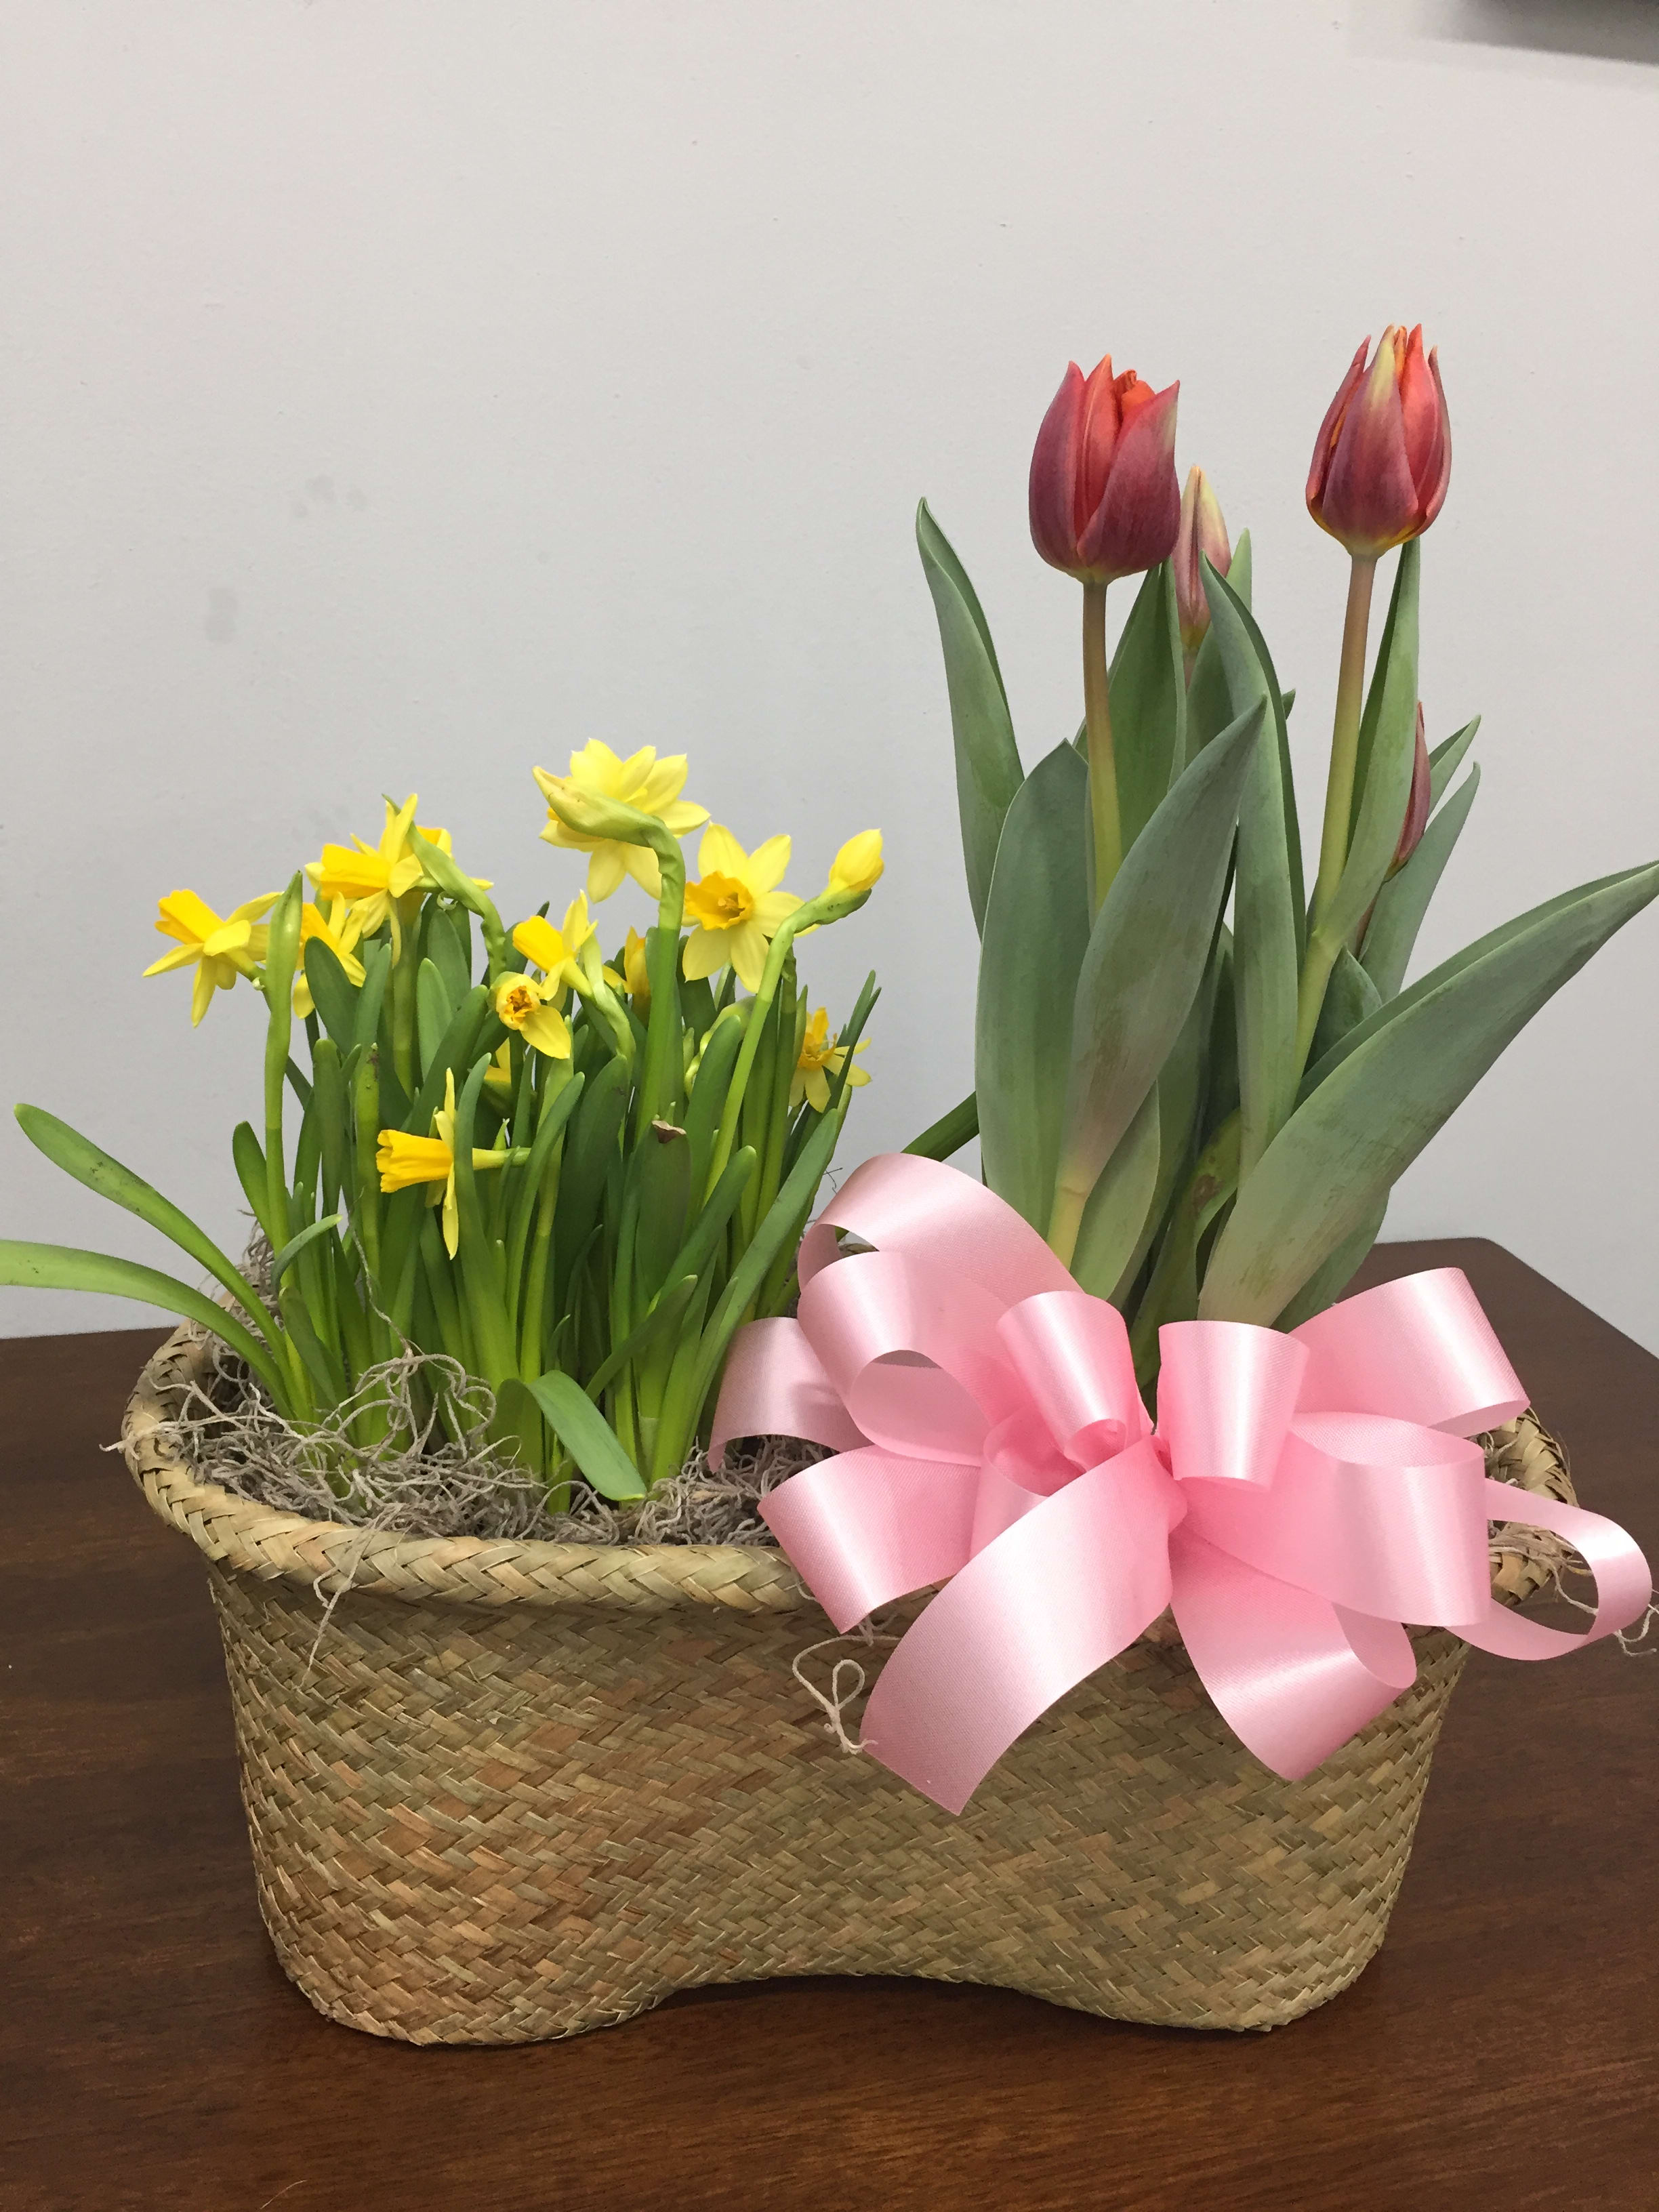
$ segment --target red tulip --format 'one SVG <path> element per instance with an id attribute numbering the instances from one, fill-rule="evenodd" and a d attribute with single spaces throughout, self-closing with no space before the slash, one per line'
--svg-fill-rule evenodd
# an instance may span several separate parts
<path id="1" fill-rule="evenodd" d="M 1404 866 L 1421 841 L 1428 822 L 1431 801 L 1431 766 L 1425 738 L 1424 710 L 1420 700 L 1417 706 L 1414 758 L 1406 817 L 1396 849 L 1389 870 L 1390 878 Z"/>
<path id="2" fill-rule="evenodd" d="M 1361 345 L 1319 431 L 1307 485 L 1310 514 L 1357 558 L 1371 559 L 1426 530 L 1443 503 L 1451 466 L 1449 422 L 1435 351 L 1424 357 L 1420 325 L 1407 333 L 1402 325 L 1388 328 L 1368 370 L 1365 359 L 1369 339 Z"/>
<path id="3" fill-rule="evenodd" d="M 1086 380 L 1073 362 L 1044 418 L 1034 449 L 1030 477 L 1030 519 L 1034 544 L 1044 560 L 1086 583 L 1103 584 L 1156 566 L 1175 550 L 1182 506 L 1173 460 L 1178 383 L 1155 394 L 1131 371 L 1115 377 L 1109 355 Z"/>
<path id="4" fill-rule="evenodd" d="M 1202 470 L 1195 465 L 1190 471 L 1181 499 L 1179 532 L 1172 564 L 1180 633 L 1184 653 L 1189 657 L 1196 653 L 1210 625 L 1211 616 L 1200 565 L 1200 556 L 1206 556 L 1217 573 L 1224 578 L 1231 566 L 1231 550 L 1224 520 L 1212 489 Z"/>

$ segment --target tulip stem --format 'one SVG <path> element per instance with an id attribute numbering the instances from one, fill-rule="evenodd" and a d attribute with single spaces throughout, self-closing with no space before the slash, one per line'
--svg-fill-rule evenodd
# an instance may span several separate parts
<path id="1" fill-rule="evenodd" d="M 1109 704 L 1105 625 L 1106 585 L 1087 581 L 1084 585 L 1083 639 L 1085 714 L 1090 783 L 1094 862 L 1092 894 L 1093 908 L 1097 912 L 1121 863 L 1121 829 Z"/>
<path id="2" fill-rule="evenodd" d="M 1339 888 L 1348 854 L 1363 700 L 1368 627 L 1377 557 L 1352 555 L 1345 619 L 1319 866 L 1313 902 L 1312 921 L 1316 930 L 1328 912 Z"/>

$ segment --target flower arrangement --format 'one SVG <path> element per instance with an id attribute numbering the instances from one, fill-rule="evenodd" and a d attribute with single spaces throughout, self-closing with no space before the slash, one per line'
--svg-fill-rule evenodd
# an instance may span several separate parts
<path id="1" fill-rule="evenodd" d="M 696 1442 L 732 1335 L 744 1320 L 780 1313 L 791 1297 L 795 1253 L 863 1070 L 853 1060 L 877 994 L 872 975 L 837 1035 L 798 981 L 795 940 L 861 908 L 884 870 L 879 832 L 866 831 L 842 847 L 823 890 L 805 900 L 781 888 L 792 841 L 773 836 L 751 854 L 682 794 L 687 763 L 644 749 L 625 761 L 597 741 L 574 754 L 566 776 L 534 772 L 549 808 L 544 839 L 587 857 L 586 882 L 555 925 L 546 906 L 509 930 L 480 878 L 459 866 L 449 836 L 388 799 L 380 843 L 331 844 L 279 894 L 250 899 L 222 918 L 190 890 L 161 899 L 155 927 L 173 945 L 146 973 L 189 972 L 193 1022 L 244 979 L 265 1003 L 263 1131 L 244 1121 L 232 1138 L 235 1170 L 269 1256 L 263 1271 L 243 1267 L 139 1176 L 40 1107 L 16 1109 L 24 1133 L 54 1163 L 166 1235 L 222 1288 L 220 1301 L 155 1268 L 56 1246 L 0 1242 L 0 1281 L 127 1294 L 196 1322 L 239 1355 L 276 1412 L 302 1431 L 333 1416 L 349 1447 L 383 1443 L 398 1404 L 373 1387 L 376 1370 L 414 1351 L 428 1413 L 457 1441 L 471 1425 L 472 1382 L 488 1387 L 491 1440 L 539 1479 L 557 1510 L 578 1474 L 606 1498 L 636 1498 L 680 1469 Z M 592 910 L 629 879 L 657 904 L 655 923 L 604 960 Z M 689 881 L 680 841 L 701 827 L 698 878 Z M 330 1481 L 343 1498 L 352 1488 L 349 1448 Z"/>
<path id="2" fill-rule="evenodd" d="M 1104 358 L 1088 378 L 1072 364 L 1038 433 L 1030 471 L 1030 520 L 1036 551 L 1082 586 L 1083 727 L 1025 773 L 988 622 L 964 568 L 923 502 L 917 536 L 944 647 L 968 888 L 980 939 L 974 1094 L 929 1133 L 937 1158 L 978 1131 L 985 1182 L 1042 1235 L 1081 1285 L 1125 1313 L 1143 1388 L 1156 1381 L 1161 1327 L 1197 1316 L 1293 1328 L 1337 1299 L 1378 1234 L 1391 1187 L 1525 1023 L 1613 932 L 1659 893 L 1659 865 L 1632 868 L 1553 897 L 1405 985 L 1419 929 L 1477 793 L 1479 768 L 1457 784 L 1479 719 L 1428 748 L 1417 678 L 1422 538 L 1445 501 L 1451 462 L 1449 420 L 1437 359 L 1417 329 L 1394 326 L 1356 353 L 1316 437 L 1305 502 L 1351 559 L 1322 834 L 1310 896 L 1286 736 L 1291 703 L 1253 612 L 1250 538 L 1232 546 L 1212 485 L 1196 467 L 1181 490 L 1173 463 L 1178 385 L 1158 392 Z M 1391 595 L 1368 681 L 1367 637 L 1379 562 L 1398 547 Z M 1105 609 L 1109 586 L 1146 572 L 1109 665 Z"/>
<path id="3" fill-rule="evenodd" d="M 1451 439 L 1437 364 L 1414 330 L 1358 350 L 1316 437 L 1306 503 L 1351 560 L 1319 859 L 1306 888 L 1281 682 L 1252 608 L 1251 561 L 1201 471 L 1176 479 L 1176 388 L 1072 367 L 1038 433 L 1029 492 L 1037 552 L 1082 586 L 1082 727 L 1026 772 L 979 598 L 924 504 L 917 532 L 945 650 L 968 888 L 980 937 L 974 1092 L 900 1154 L 866 1161 L 818 1205 L 854 1087 L 874 977 L 837 1031 L 797 977 L 798 940 L 863 905 L 884 870 L 875 830 L 845 842 L 816 897 L 787 892 L 787 839 L 745 848 L 682 796 L 686 763 L 588 744 L 540 786 L 550 843 L 586 857 L 586 888 L 511 927 L 442 833 L 391 801 L 379 845 L 331 846 L 283 890 L 220 916 L 189 891 L 161 902 L 161 970 L 191 971 L 195 1018 L 246 979 L 265 1000 L 264 1116 L 232 1141 L 260 1261 L 241 1268 L 140 1178 L 40 1109 L 18 1113 L 47 1156 L 174 1239 L 225 1297 L 98 1255 L 0 1243 L 0 1280 L 120 1291 L 181 1313 L 241 1357 L 252 1392 L 336 1487 L 341 1511 L 286 1513 L 193 1450 L 178 1409 L 214 1364 L 188 1336 L 154 1357 L 131 1401 L 123 1445 L 149 1501 L 211 1557 L 265 1917 L 287 1970 L 332 2017 L 419 2040 L 515 2040 L 620 2019 L 682 1983 L 775 1972 L 914 1971 L 1000 1980 L 1147 2021 L 1259 2027 L 1291 2017 L 1350 1982 L 1379 1942 L 1464 1645 L 1538 1662 L 1647 1619 L 1652 1577 L 1629 1534 L 1579 1505 L 1468 1281 L 1438 1268 L 1344 1299 L 1396 1179 L 1528 1018 L 1659 886 L 1659 864 L 1563 893 L 1406 984 L 1418 932 L 1476 793 L 1472 722 L 1431 750 L 1417 686 L 1421 543 L 1447 495 Z M 807 1740 L 793 1693 L 815 1602 L 839 1634 L 902 1606 L 853 1740 L 837 1663 L 823 1705 L 836 1738 L 912 1785 L 897 1794 Z M 1584 1638 L 1520 1618 L 1493 1593 L 1491 1527 L 1517 1522 L 1595 1579 Z M 462 1474 L 585 1507 L 579 1531 L 417 1528 L 418 1493 Z M 819 1445 L 726 1487 L 743 1525 L 691 1520 L 690 1494 L 733 1437 Z M 592 912 L 629 878 L 658 912 L 603 957 Z M 756 1911 L 756 1868 L 787 1868 L 789 1913 Z M 393 1532 L 368 1495 L 385 1468 L 411 1510 Z M 351 1634 L 319 1633 L 322 1594 L 358 1607 Z M 1368 667 L 1375 580 L 1395 554 L 1387 616 Z M 1108 593 L 1143 576 L 1111 653 Z M 592 1500 L 646 1501 L 690 1463 L 693 1480 L 622 1519 Z M 978 1133 L 981 1178 L 947 1164 Z"/>

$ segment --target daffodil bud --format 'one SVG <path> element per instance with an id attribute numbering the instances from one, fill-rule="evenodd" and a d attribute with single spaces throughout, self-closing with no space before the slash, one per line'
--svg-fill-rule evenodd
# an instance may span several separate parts
<path id="1" fill-rule="evenodd" d="M 1231 566 L 1231 550 L 1224 519 L 1206 476 L 1196 465 L 1189 471 L 1181 501 L 1179 531 L 1173 558 L 1173 571 L 1181 641 L 1188 660 L 1196 654 L 1210 626 L 1210 611 L 1202 579 L 1200 556 L 1207 558 L 1218 574 L 1225 577 Z"/>
<path id="2" fill-rule="evenodd" d="M 831 864 L 827 887 L 830 892 L 869 892 L 884 872 L 882 835 L 878 828 L 856 834 L 842 846 Z"/>

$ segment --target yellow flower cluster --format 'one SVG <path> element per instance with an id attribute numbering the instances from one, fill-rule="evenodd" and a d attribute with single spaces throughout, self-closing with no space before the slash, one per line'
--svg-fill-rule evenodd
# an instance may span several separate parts
<path id="1" fill-rule="evenodd" d="M 624 760 L 597 739 L 572 754 L 566 778 L 533 771 L 550 807 L 544 840 L 589 855 L 586 890 L 568 908 L 562 928 L 538 915 L 518 925 L 512 940 L 526 967 L 498 976 L 494 1000 L 498 1018 L 537 1052 L 563 1060 L 572 1050 L 564 1009 L 571 992 L 598 997 L 621 1020 L 608 991 L 625 991 L 641 1021 L 650 1013 L 645 939 L 629 928 L 622 974 L 600 963 L 588 902 L 605 900 L 629 876 L 653 897 L 661 896 L 661 868 L 651 847 L 571 827 L 560 812 L 624 808 L 660 823 L 677 839 L 707 823 L 698 850 L 699 875 L 685 885 L 682 971 L 689 981 L 711 977 L 727 967 L 750 993 L 760 991 L 769 948 L 781 927 L 804 902 L 781 885 L 793 851 L 788 836 L 772 836 L 750 854 L 702 807 L 682 799 L 687 759 L 641 748 Z M 361 987 L 366 973 L 358 952 L 364 941 L 389 928 L 394 963 L 422 899 L 438 889 L 415 837 L 452 856 L 449 832 L 416 824 L 413 793 L 398 807 L 388 799 L 379 845 L 329 843 L 305 871 L 317 895 L 301 914 L 301 966 L 294 983 L 294 1012 L 303 1018 L 315 1011 L 303 968 L 303 946 L 314 938 L 328 947 L 351 987 Z M 216 991 L 230 988 L 240 975 L 262 984 L 274 894 L 248 901 L 222 918 L 192 891 L 181 889 L 161 900 L 155 927 L 178 945 L 143 972 L 149 975 L 193 966 L 192 1023 L 200 1023 Z M 836 915 L 835 902 L 866 896 L 884 872 L 881 833 L 872 829 L 848 840 L 836 857 L 811 928 Z M 810 1035 L 798 1075 L 814 1101 L 830 1059 L 809 1060 Z M 489 888 L 489 878 L 471 878 L 479 892 Z"/>

